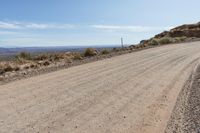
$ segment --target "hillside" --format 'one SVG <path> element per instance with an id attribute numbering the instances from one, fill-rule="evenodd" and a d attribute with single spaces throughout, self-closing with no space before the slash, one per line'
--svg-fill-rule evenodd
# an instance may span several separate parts
<path id="1" fill-rule="evenodd" d="M 154 37 L 147 40 L 142 40 L 138 46 L 136 47 L 144 47 L 154 45 L 168 44 L 172 43 L 176 43 L 190 41 L 196 40 L 200 39 L 200 21 L 199 23 L 193 24 L 187 24 L 176 27 L 168 31 L 165 31 L 159 34 L 154 36 Z"/>
<path id="2" fill-rule="evenodd" d="M 177 28 L 172 29 L 169 31 L 164 32 L 155 36 L 155 38 L 170 37 L 184 37 L 182 36 L 189 38 L 193 37 L 200 38 L 200 21 L 199 23 L 193 24 L 186 24 L 181 26 L 175 27 Z"/>

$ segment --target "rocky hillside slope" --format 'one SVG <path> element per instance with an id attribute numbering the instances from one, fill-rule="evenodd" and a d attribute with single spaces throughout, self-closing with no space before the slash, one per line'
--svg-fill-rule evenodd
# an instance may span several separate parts
<path id="1" fill-rule="evenodd" d="M 159 34 L 154 36 L 153 38 L 146 40 L 142 40 L 138 46 L 136 47 L 144 47 L 153 45 L 166 44 L 175 43 L 179 42 L 190 41 L 200 39 L 200 21 L 199 23 L 193 24 L 187 24 L 174 28 L 169 31 L 165 31 Z"/>
<path id="2" fill-rule="evenodd" d="M 169 37 L 183 37 L 183 36 L 188 38 L 193 37 L 200 38 L 200 21 L 199 23 L 193 24 L 188 24 L 176 27 L 177 28 L 172 29 L 169 31 L 164 32 L 155 36 L 155 38 L 159 38 L 166 37 L 166 36 Z"/>

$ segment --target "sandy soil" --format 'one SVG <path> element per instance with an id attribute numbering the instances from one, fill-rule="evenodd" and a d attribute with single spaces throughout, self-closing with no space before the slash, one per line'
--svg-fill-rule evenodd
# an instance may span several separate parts
<path id="1" fill-rule="evenodd" d="M 31 133 L 40 132 L 44 133 L 49 132 L 56 133 L 112 133 L 159 133 L 164 132 L 179 93 L 185 82 L 189 77 L 192 70 L 197 63 L 200 56 L 200 42 L 190 43 L 171 45 L 149 49 L 134 53 L 119 56 L 62 70 L 6 84 L 0 86 L 0 132 L 3 133 Z"/>

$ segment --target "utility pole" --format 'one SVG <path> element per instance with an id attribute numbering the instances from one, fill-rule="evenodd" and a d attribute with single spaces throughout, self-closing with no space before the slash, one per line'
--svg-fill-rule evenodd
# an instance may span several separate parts
<path id="1" fill-rule="evenodd" d="M 121 45 L 123 49 L 124 47 L 124 45 L 123 38 L 121 38 Z"/>

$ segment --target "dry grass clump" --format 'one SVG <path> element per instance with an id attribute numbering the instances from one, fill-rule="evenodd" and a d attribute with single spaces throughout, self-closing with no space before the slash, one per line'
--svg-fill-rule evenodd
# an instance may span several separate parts
<path id="1" fill-rule="evenodd" d="M 4 66 L 4 68 L 3 68 L 5 72 L 13 71 L 14 70 L 12 66 L 8 63 L 7 62 Z"/>
<path id="2" fill-rule="evenodd" d="M 92 48 L 87 48 L 84 52 L 84 56 L 87 57 L 94 56 L 98 54 L 97 50 L 96 50 Z"/>
<path id="3" fill-rule="evenodd" d="M 140 45 L 136 45 L 135 48 L 136 49 L 142 49 L 146 47 L 146 45 L 144 44 L 138 44 Z"/>
<path id="4" fill-rule="evenodd" d="M 38 66 L 38 65 L 34 63 L 32 63 L 31 65 L 30 63 L 30 68 L 34 69 L 39 67 Z"/>
<path id="5" fill-rule="evenodd" d="M 177 37 L 171 38 L 173 37 L 163 36 L 165 37 L 157 38 L 152 38 L 149 40 L 145 40 L 141 41 L 141 42 L 140 44 L 135 46 L 134 49 L 142 49 L 148 46 L 153 46 L 162 45 L 174 43 L 177 43 L 186 41 L 188 38 L 183 36 L 184 37 Z"/>
<path id="6" fill-rule="evenodd" d="M 159 44 L 168 44 L 173 43 L 173 39 L 168 37 L 164 37 L 159 39 L 158 40 Z"/>
<path id="7" fill-rule="evenodd" d="M 113 47 L 112 52 L 119 52 L 121 50 L 118 48 L 114 48 Z"/>
<path id="8" fill-rule="evenodd" d="M 50 62 L 48 61 L 44 61 L 43 64 L 45 66 L 49 66 L 50 64 Z"/>
<path id="9" fill-rule="evenodd" d="M 47 63 L 43 64 L 44 61 L 49 61 L 49 63 L 51 62 L 55 62 L 65 60 L 65 61 L 76 60 L 82 60 L 83 58 L 81 54 L 82 53 L 74 52 L 67 52 L 63 53 L 54 53 L 44 54 L 38 55 L 38 56 L 34 58 L 34 60 L 39 62 L 43 61 L 43 62 L 38 64 L 47 66 L 49 64 Z"/>
<path id="10" fill-rule="evenodd" d="M 16 55 L 16 58 L 20 60 L 22 59 L 27 60 L 31 60 L 32 58 L 30 53 L 26 52 L 20 52 L 20 53 Z"/>
<path id="11" fill-rule="evenodd" d="M 79 53 L 73 53 L 73 59 L 76 60 L 82 60 L 83 58 L 81 54 Z"/>
<path id="12" fill-rule="evenodd" d="M 66 55 L 63 53 L 54 53 L 56 54 L 52 54 L 52 56 L 55 61 L 61 60 L 66 58 Z"/>
<path id="13" fill-rule="evenodd" d="M 101 51 L 102 56 L 103 55 L 111 53 L 107 50 L 105 49 Z"/>
<path id="14" fill-rule="evenodd" d="M 33 59 L 38 61 L 41 60 L 39 61 L 44 60 L 45 60 L 49 59 L 49 55 L 47 54 L 41 54 L 37 56 Z"/>
<path id="15" fill-rule="evenodd" d="M 152 39 L 149 43 L 149 45 L 155 46 L 160 44 L 159 43 L 156 39 Z"/>
<path id="16" fill-rule="evenodd" d="M 148 45 L 153 46 L 160 45 L 173 43 L 175 41 L 171 38 L 167 37 L 162 37 L 164 38 L 154 38 L 150 40 L 147 44 Z"/>
<path id="17" fill-rule="evenodd" d="M 63 53 L 49 53 L 47 54 L 46 52 L 45 54 L 41 54 L 35 57 L 34 60 L 37 61 L 47 61 L 45 60 L 52 61 L 58 61 L 65 58 L 65 54 Z"/>
<path id="18" fill-rule="evenodd" d="M 174 42 L 182 42 L 186 41 L 187 37 L 183 36 L 184 37 L 176 37 L 174 38 Z"/>
<path id="19" fill-rule="evenodd" d="M 18 71 L 20 70 L 19 66 L 15 65 L 17 64 L 12 64 L 9 62 L 2 62 L 4 63 L 0 63 L 0 74 L 3 74 L 7 72 Z"/>
<path id="20" fill-rule="evenodd" d="M 49 66 L 51 64 L 50 61 L 46 60 L 44 61 L 39 61 L 36 63 L 40 66 Z M 37 65 L 36 68 L 38 67 Z"/>

